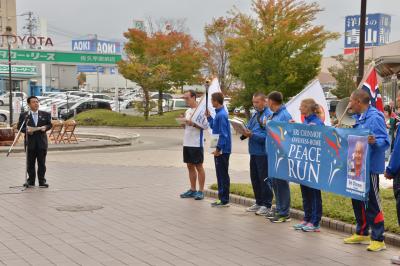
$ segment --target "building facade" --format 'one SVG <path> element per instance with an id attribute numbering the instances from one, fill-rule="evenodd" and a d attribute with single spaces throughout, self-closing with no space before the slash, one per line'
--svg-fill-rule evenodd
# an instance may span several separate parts
<path id="1" fill-rule="evenodd" d="M 11 27 L 15 35 L 17 28 L 17 23 L 16 4 L 16 0 L 0 0 L 0 33 L 4 33 L 6 31 L 6 27 L 9 26 Z"/>

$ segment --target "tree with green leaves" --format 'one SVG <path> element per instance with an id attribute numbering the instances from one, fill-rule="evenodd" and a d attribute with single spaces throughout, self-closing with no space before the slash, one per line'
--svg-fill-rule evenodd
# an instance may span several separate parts
<path id="1" fill-rule="evenodd" d="M 82 72 L 81 71 L 77 77 L 79 87 L 83 87 L 83 86 L 86 82 L 87 78 L 86 74 Z"/>
<path id="2" fill-rule="evenodd" d="M 142 89 L 144 93 L 144 99 L 145 103 L 144 110 L 144 115 L 147 121 L 148 120 L 150 109 L 150 91 L 155 90 L 158 88 L 164 88 L 168 82 L 171 70 L 169 66 L 163 63 L 157 54 L 153 50 L 156 45 L 154 37 L 146 35 L 148 33 L 135 29 L 129 29 L 124 35 L 128 40 L 125 46 L 125 50 L 127 55 L 127 59 L 118 62 L 119 72 L 126 78 L 137 83 Z"/>
<path id="3" fill-rule="evenodd" d="M 315 17 L 321 10 L 317 3 L 307 3 L 303 1 L 291 0 L 253 0 L 253 7 L 255 17 L 233 10 L 230 20 L 235 35 L 227 40 L 227 46 L 230 56 L 230 72 L 244 84 L 244 88 L 238 92 L 234 98 L 234 102 L 248 108 L 252 105 L 250 96 L 257 91 L 268 93 L 275 90 L 282 92 L 286 98 L 293 96 L 300 92 L 309 81 L 316 77 L 319 71 L 322 52 L 327 42 L 338 37 L 338 34 L 326 31 L 323 26 L 314 25 Z"/>
<path id="4" fill-rule="evenodd" d="M 358 64 L 358 54 L 354 54 L 345 58 L 342 54 L 334 57 L 339 64 L 339 66 L 333 66 L 328 69 L 331 75 L 335 78 L 337 83 L 335 88 L 331 92 L 340 99 L 344 98 L 349 97 L 353 91 L 357 89 Z M 370 62 L 370 60 L 366 60 L 364 65 L 368 65 Z"/>
<path id="5" fill-rule="evenodd" d="M 149 101 L 148 97 L 150 91 L 158 91 L 159 95 L 158 102 L 158 111 L 161 116 L 163 113 L 163 108 L 162 104 L 163 98 L 163 93 L 172 86 L 183 88 L 184 85 L 197 83 L 200 79 L 201 75 L 200 70 L 203 64 L 204 58 L 204 51 L 197 42 L 195 42 L 191 36 L 183 32 L 178 32 L 173 30 L 152 32 L 148 33 L 137 29 L 130 29 L 124 35 L 128 40 L 125 50 L 129 59 L 119 62 L 120 71 L 124 77 L 133 81 L 143 88 L 145 96 L 145 103 Z M 145 105 L 145 116 L 148 116 L 149 103 Z"/>

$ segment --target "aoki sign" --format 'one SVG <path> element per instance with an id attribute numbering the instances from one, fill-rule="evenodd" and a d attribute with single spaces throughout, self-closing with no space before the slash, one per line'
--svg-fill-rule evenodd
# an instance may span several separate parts
<path id="1" fill-rule="evenodd" d="M 103 54 L 120 54 L 121 52 L 121 44 L 118 42 L 103 41 L 101 40 L 93 39 L 91 40 L 73 40 L 72 43 L 72 50 L 75 51 L 93 52 Z"/>

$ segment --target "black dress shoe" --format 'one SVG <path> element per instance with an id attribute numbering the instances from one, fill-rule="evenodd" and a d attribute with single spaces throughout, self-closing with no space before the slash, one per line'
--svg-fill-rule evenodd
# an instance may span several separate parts
<path id="1" fill-rule="evenodd" d="M 36 185 L 31 183 L 26 182 L 27 183 L 25 183 L 22 185 L 26 188 L 33 187 Z"/>
<path id="2" fill-rule="evenodd" d="M 43 183 L 39 184 L 39 187 L 42 188 L 48 188 L 49 186 L 50 185 L 46 183 Z"/>

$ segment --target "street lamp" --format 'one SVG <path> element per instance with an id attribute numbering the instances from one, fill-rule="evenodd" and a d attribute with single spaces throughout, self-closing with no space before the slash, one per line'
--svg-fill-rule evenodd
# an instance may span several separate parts
<path id="1" fill-rule="evenodd" d="M 12 127 L 13 121 L 13 103 L 12 84 L 12 77 L 11 58 L 11 46 L 15 38 L 15 36 L 12 32 L 12 28 L 10 26 L 6 26 L 6 31 L 4 35 L 6 36 L 8 49 L 8 56 L 9 76 L 9 104 L 10 120 L 9 125 L 10 123 L 10 127 Z"/>

